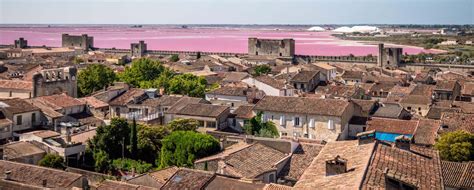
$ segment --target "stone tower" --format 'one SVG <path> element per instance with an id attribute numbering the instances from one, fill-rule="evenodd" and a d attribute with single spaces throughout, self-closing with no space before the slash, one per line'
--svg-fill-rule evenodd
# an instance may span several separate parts
<path id="1" fill-rule="evenodd" d="M 22 48 L 27 48 L 28 44 L 27 46 L 27 40 L 24 40 L 24 38 L 19 38 L 19 39 L 14 41 L 14 48 L 19 48 L 24 49 Z"/>
<path id="2" fill-rule="evenodd" d="M 62 34 L 62 47 L 68 47 L 79 48 L 85 50 L 89 50 L 94 48 L 94 42 L 93 37 L 88 36 L 87 34 L 83 34 L 79 36 L 77 36 L 66 34 Z"/>
<path id="3" fill-rule="evenodd" d="M 393 47 L 385 48 L 383 43 L 382 45 L 382 43 L 378 45 L 378 54 L 377 61 L 378 66 L 383 68 L 390 67 L 396 67 L 400 66 L 401 58 L 401 57 L 403 54 L 403 49 L 401 48 L 395 48 Z"/>
<path id="4" fill-rule="evenodd" d="M 131 56 L 134 57 L 143 57 L 145 54 L 147 50 L 147 44 L 143 41 L 139 41 L 139 43 L 132 43 L 131 46 Z"/>
<path id="5" fill-rule="evenodd" d="M 287 57 L 293 57 L 295 54 L 295 41 L 292 39 L 267 39 L 249 38 L 248 41 L 248 55 L 257 56 L 262 55 L 266 56 Z"/>
<path id="6" fill-rule="evenodd" d="M 74 67 L 62 67 L 64 68 L 48 69 L 42 70 L 35 74 L 34 74 L 32 78 L 33 82 L 33 97 L 45 96 L 50 95 L 56 94 L 65 93 L 72 97 L 77 97 L 77 79 L 76 81 L 77 73 L 77 69 Z"/>

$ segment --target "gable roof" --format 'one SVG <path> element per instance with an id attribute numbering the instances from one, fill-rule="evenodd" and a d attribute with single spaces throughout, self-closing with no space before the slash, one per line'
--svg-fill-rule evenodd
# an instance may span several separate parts
<path id="1" fill-rule="evenodd" d="M 116 106 L 123 106 L 127 104 L 132 102 L 134 99 L 145 95 L 145 91 L 142 89 L 135 88 L 131 88 L 122 94 L 116 97 L 109 102 L 109 105 Z"/>
<path id="2" fill-rule="evenodd" d="M 294 88 L 290 85 L 286 85 L 285 81 L 281 80 L 277 80 L 273 78 L 266 75 L 263 75 L 253 78 L 258 81 L 266 84 L 274 88 L 279 89 L 281 90 L 287 88 L 289 89 Z"/>
<path id="3" fill-rule="evenodd" d="M 64 94 L 58 94 L 46 96 L 44 96 L 33 98 L 36 100 L 41 101 L 50 106 L 53 107 L 61 109 L 63 108 L 77 106 L 81 106 L 85 105 L 85 103 L 77 99 L 67 95 L 63 93 Z M 59 109 L 54 109 L 57 110 Z"/>
<path id="4" fill-rule="evenodd" d="M 470 133 L 474 133 L 474 124 L 473 126 L 474 120 L 474 114 L 469 114 L 450 112 L 446 112 L 442 115 L 441 120 L 441 124 L 447 127 L 441 127 L 443 128 L 439 131 L 446 132 L 450 132 L 458 130 L 462 130 L 466 131 Z"/>
<path id="5" fill-rule="evenodd" d="M 246 92 L 248 88 L 242 87 L 236 87 L 225 86 L 218 88 L 207 93 L 206 94 L 224 95 L 229 96 L 246 96 L 247 94 Z"/>
<path id="6" fill-rule="evenodd" d="M 172 105 L 166 112 L 166 113 L 170 114 L 174 114 L 179 112 L 182 109 L 189 104 L 207 103 L 208 103 L 207 101 L 201 98 L 187 97 L 186 95 L 185 97 L 181 97 L 178 101 L 173 104 Z"/>
<path id="7" fill-rule="evenodd" d="M 233 113 L 235 116 L 235 118 L 247 119 L 251 119 L 253 116 L 253 111 L 252 111 L 254 106 L 252 105 L 242 105 L 235 109 Z"/>
<path id="8" fill-rule="evenodd" d="M 430 148 L 426 148 L 421 146 L 411 145 L 409 151 L 379 143 L 378 143 L 369 167 L 367 169 L 366 177 L 362 185 L 362 189 L 385 189 L 385 172 L 391 177 L 395 178 L 404 182 L 415 186 L 420 189 L 443 189 L 441 173 L 440 160 L 437 152 Z"/>
<path id="9" fill-rule="evenodd" d="M 297 181 L 308 167 L 311 163 L 312 160 L 317 156 L 324 146 L 324 145 L 308 143 L 300 143 L 299 145 L 292 154 L 291 158 L 290 159 L 285 165 L 280 172 L 279 176 L 280 176 L 285 179 L 293 181 Z"/>
<path id="10" fill-rule="evenodd" d="M 319 72 L 320 71 L 301 71 L 296 74 L 296 75 L 292 77 L 290 81 L 293 82 L 308 82 L 314 78 L 316 77 Z"/>
<path id="11" fill-rule="evenodd" d="M 87 96 L 89 97 L 84 97 L 79 99 L 79 101 L 83 102 L 84 103 L 91 106 L 91 107 L 96 108 L 108 107 L 109 105 L 108 103 L 104 102 L 93 96 Z"/>
<path id="12" fill-rule="evenodd" d="M 0 100 L 0 108 L 3 108 L 7 113 L 5 114 L 14 114 L 30 112 L 36 111 L 40 111 L 40 109 L 34 105 L 30 103 L 29 104 L 26 100 L 20 99 L 14 98 L 16 99 L 8 99 Z M 4 103 L 4 105 L 1 105 L 1 103 Z"/>
<path id="13" fill-rule="evenodd" d="M 373 115 L 373 117 L 394 118 L 398 118 L 401 114 L 403 112 L 404 108 L 398 104 L 387 103 L 385 104 L 384 104 L 377 109 Z"/>
<path id="14" fill-rule="evenodd" d="M 255 105 L 254 110 L 263 111 L 269 111 L 290 113 L 309 114 L 317 115 L 336 116 L 342 116 L 351 104 L 347 101 L 334 99 L 323 99 L 300 97 L 292 97 L 270 96 L 266 96 Z"/>
<path id="15" fill-rule="evenodd" d="M 0 88 L 7 89 L 27 90 L 33 91 L 33 82 L 29 81 L 17 80 L 0 80 Z"/>
<path id="16" fill-rule="evenodd" d="M 397 119 L 381 118 L 372 118 L 367 121 L 367 131 L 375 130 L 375 131 L 379 132 L 390 133 L 399 134 L 410 135 L 414 135 L 416 130 L 418 126 L 419 121 L 411 120 L 401 120 Z"/>
<path id="17" fill-rule="evenodd" d="M 417 144 L 430 145 L 434 145 L 435 141 L 437 137 L 437 133 L 439 129 L 441 124 L 440 121 L 436 120 L 426 119 L 421 119 L 416 130 L 414 137 L 414 142 Z"/>
<path id="18" fill-rule="evenodd" d="M 205 171 L 188 169 L 186 168 L 181 168 L 160 188 L 163 190 L 167 190 L 190 189 L 202 189 L 207 186 L 212 179 L 214 179 L 215 175 L 214 173 Z"/>
<path id="19" fill-rule="evenodd" d="M 12 160 L 18 158 L 32 156 L 40 154 L 46 154 L 46 152 L 33 144 L 32 144 L 28 142 L 20 141 L 16 141 L 18 142 L 14 142 L 3 145 L 3 153 L 4 159 L 8 160 Z"/>
<path id="20" fill-rule="evenodd" d="M 182 115 L 196 116 L 209 117 L 217 117 L 219 116 L 227 110 L 229 110 L 228 106 L 217 105 L 209 104 L 187 104 L 187 105 L 175 113 L 175 114 Z"/>
<path id="21" fill-rule="evenodd" d="M 443 180 L 444 185 L 449 187 L 466 189 L 470 189 L 474 188 L 474 163 L 473 161 L 467 162 L 459 162 L 441 161 L 441 165 Z"/>

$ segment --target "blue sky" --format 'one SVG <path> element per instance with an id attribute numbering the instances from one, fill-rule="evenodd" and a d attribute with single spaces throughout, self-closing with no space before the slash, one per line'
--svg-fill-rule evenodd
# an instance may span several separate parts
<path id="1" fill-rule="evenodd" d="M 474 0 L 165 0 L 20 0 L 0 0 L 0 24 L 7 24 L 474 24 Z"/>

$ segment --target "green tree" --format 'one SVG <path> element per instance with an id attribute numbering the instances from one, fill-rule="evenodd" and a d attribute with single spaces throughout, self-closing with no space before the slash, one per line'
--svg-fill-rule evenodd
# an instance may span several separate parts
<path id="1" fill-rule="evenodd" d="M 91 64 L 93 65 L 88 65 L 85 69 L 79 72 L 78 77 L 78 87 L 79 95 L 81 96 L 85 96 L 89 95 L 95 91 L 102 89 L 107 86 L 111 84 L 116 80 L 116 76 L 112 69 L 109 68 L 103 65 L 97 64 Z"/>
<path id="2" fill-rule="evenodd" d="M 254 70 L 253 75 L 255 76 L 259 76 L 263 74 L 267 74 L 271 72 L 271 70 L 270 66 L 266 65 L 259 65 L 255 67 L 254 66 Z"/>
<path id="3" fill-rule="evenodd" d="M 184 74 L 180 75 L 177 75 L 172 78 L 169 82 L 169 86 L 167 90 L 169 93 L 186 95 L 194 97 L 204 97 L 205 92 L 207 83 L 206 79 L 204 77 L 200 77 L 190 74 Z"/>
<path id="4" fill-rule="evenodd" d="M 138 150 L 139 154 L 138 159 L 145 161 L 149 163 L 153 163 L 158 159 L 161 148 L 161 141 L 165 136 L 169 135 L 169 132 L 166 127 L 162 126 L 147 126 L 139 125 L 138 128 L 139 128 L 137 136 L 138 136 Z"/>
<path id="5" fill-rule="evenodd" d="M 116 159 L 112 161 L 112 165 L 111 165 L 114 170 L 118 170 L 131 171 L 134 169 L 136 173 L 140 173 L 139 174 L 148 172 L 149 171 L 153 168 L 152 164 L 147 163 L 142 161 L 139 161 L 127 158 L 123 159 L 119 158 L 121 159 Z"/>
<path id="6" fill-rule="evenodd" d="M 135 118 L 133 118 L 133 120 L 130 133 L 130 148 L 131 158 L 137 158 L 137 125 Z"/>
<path id="7" fill-rule="evenodd" d="M 61 156 L 54 154 L 50 154 L 48 153 L 40 160 L 38 164 L 41 166 L 53 168 L 59 169 L 63 169 L 65 168 L 64 164 L 64 160 Z"/>
<path id="8" fill-rule="evenodd" d="M 263 115 L 260 111 L 257 115 L 250 119 L 249 123 L 244 126 L 244 130 L 246 134 L 258 136 L 263 137 L 267 137 L 271 138 L 278 137 L 279 135 L 278 131 L 274 123 L 270 121 L 268 122 L 264 122 L 262 118 Z"/>
<path id="9" fill-rule="evenodd" d="M 95 171 L 100 172 L 105 172 L 109 171 L 110 167 L 109 158 L 108 154 L 105 151 L 101 150 L 96 150 L 98 151 L 93 152 L 93 156 L 95 163 L 94 165 Z"/>
<path id="10" fill-rule="evenodd" d="M 474 134 L 464 131 L 453 131 L 455 132 L 450 132 L 443 134 L 437 142 L 436 141 L 435 147 L 440 153 L 440 157 L 444 160 L 459 162 L 464 161 L 474 161 Z"/>
<path id="11" fill-rule="evenodd" d="M 174 62 L 176 62 L 180 60 L 178 55 L 176 54 L 175 54 L 171 56 L 169 60 L 169 61 Z"/>
<path id="12" fill-rule="evenodd" d="M 210 135 L 204 134 L 199 133 L 191 131 L 174 131 L 169 135 L 162 140 L 163 145 L 161 151 L 160 159 L 160 163 L 159 167 L 162 168 L 169 166 L 192 167 L 194 160 L 207 156 L 212 155 L 220 151 L 219 141 Z"/>
<path id="13" fill-rule="evenodd" d="M 147 81 L 153 81 L 158 78 L 161 74 L 166 69 L 162 64 L 157 61 L 145 58 L 141 58 L 133 61 L 130 67 L 126 67 L 124 72 L 118 76 L 123 81 L 134 86 L 141 87 L 146 84 L 147 84 Z"/>
<path id="14" fill-rule="evenodd" d="M 122 146 L 127 147 L 130 141 L 129 137 L 130 133 L 129 123 L 123 118 L 113 118 L 110 125 L 101 126 L 96 129 L 96 134 L 91 140 L 89 146 L 95 151 L 101 150 L 108 154 L 111 159 L 122 157 Z"/>
<path id="15" fill-rule="evenodd" d="M 168 130 L 173 131 L 196 131 L 199 125 L 199 123 L 197 120 L 193 119 L 185 119 L 177 118 L 179 119 L 175 119 L 169 123 L 167 125 Z"/>

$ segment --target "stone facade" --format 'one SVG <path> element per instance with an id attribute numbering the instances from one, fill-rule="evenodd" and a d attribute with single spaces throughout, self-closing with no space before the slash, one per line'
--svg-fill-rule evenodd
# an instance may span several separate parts
<path id="1" fill-rule="evenodd" d="M 139 41 L 139 43 L 132 43 L 131 46 L 131 56 L 134 57 L 143 57 L 145 54 L 147 50 L 147 44 L 143 41 Z"/>
<path id="2" fill-rule="evenodd" d="M 74 67 L 66 67 L 62 68 L 52 69 L 43 70 L 33 75 L 33 97 L 45 96 L 50 95 L 56 94 L 65 93 L 72 97 L 77 97 L 77 79 L 76 81 L 77 73 L 77 69 Z"/>
<path id="3" fill-rule="evenodd" d="M 385 48 L 383 43 L 382 45 L 382 43 L 378 45 L 378 58 L 377 62 L 379 67 L 385 68 L 388 67 L 396 67 L 400 66 L 401 57 L 403 54 L 403 49 L 401 48 Z"/>
<path id="4" fill-rule="evenodd" d="M 271 39 L 267 39 L 249 38 L 248 41 L 248 55 L 258 56 L 259 55 L 271 56 L 284 57 L 293 57 L 295 54 L 295 41 L 292 39 L 285 39 L 279 40 Z"/>
<path id="5" fill-rule="evenodd" d="M 19 38 L 19 39 L 14 41 L 14 48 L 20 48 L 22 49 L 27 47 L 28 46 L 27 44 L 27 40 L 24 40 L 24 38 Z"/>
<path id="6" fill-rule="evenodd" d="M 77 36 L 66 34 L 62 34 L 62 47 L 68 47 L 79 48 L 85 50 L 93 49 L 94 47 L 94 42 L 93 37 L 91 37 L 86 34 L 80 35 L 82 36 Z"/>

